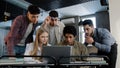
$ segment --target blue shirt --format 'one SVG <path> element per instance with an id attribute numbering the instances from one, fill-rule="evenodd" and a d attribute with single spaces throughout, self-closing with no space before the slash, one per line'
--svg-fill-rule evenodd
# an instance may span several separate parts
<path id="1" fill-rule="evenodd" d="M 116 41 L 115 40 L 111 34 L 107 29 L 103 28 L 96 28 L 94 31 L 94 35 L 93 36 L 95 43 L 96 48 L 97 47 L 99 51 L 101 51 L 109 53 L 111 49 L 111 47 Z"/>

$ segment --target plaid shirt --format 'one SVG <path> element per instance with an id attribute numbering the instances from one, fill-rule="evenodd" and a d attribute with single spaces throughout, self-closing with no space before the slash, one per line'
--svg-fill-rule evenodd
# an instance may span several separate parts
<path id="1" fill-rule="evenodd" d="M 13 47 L 14 45 L 18 44 L 21 40 L 22 39 L 26 31 L 29 24 L 29 21 L 26 15 L 21 15 L 15 18 L 15 20 L 13 21 L 11 28 L 8 34 L 7 35 L 4 40 L 5 40 L 5 43 L 7 45 L 8 53 L 10 55 L 13 54 L 13 51 L 14 50 Z M 32 39 L 27 39 L 27 41 L 29 41 L 30 42 L 31 41 L 32 42 L 33 40 L 32 40 L 33 38 Z M 33 34 L 33 31 L 32 34 L 29 35 L 29 38 L 32 37 Z M 29 40 L 30 40 L 30 41 Z"/>

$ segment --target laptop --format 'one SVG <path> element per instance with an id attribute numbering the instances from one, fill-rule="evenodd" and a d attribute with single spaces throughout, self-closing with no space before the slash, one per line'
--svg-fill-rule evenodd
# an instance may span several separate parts
<path id="1" fill-rule="evenodd" d="M 72 51 L 72 47 L 70 46 L 44 46 L 43 49 L 43 53 L 42 51 L 43 54 L 41 55 L 45 56 L 49 56 L 54 57 L 57 62 L 58 63 L 63 64 L 67 63 L 70 63 L 70 58 L 65 58 L 59 59 L 62 57 L 67 57 L 71 56 Z M 56 62 L 52 59 L 50 58 L 44 58 L 46 59 L 48 63 L 52 64 Z"/>

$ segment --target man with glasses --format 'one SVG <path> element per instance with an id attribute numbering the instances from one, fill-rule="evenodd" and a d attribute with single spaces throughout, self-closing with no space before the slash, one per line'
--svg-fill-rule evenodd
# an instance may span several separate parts
<path id="1" fill-rule="evenodd" d="M 58 16 L 58 12 L 56 11 L 50 11 L 49 16 L 47 16 L 47 17 L 41 26 L 41 28 L 42 28 L 48 31 L 49 33 L 49 42 L 51 45 L 55 45 L 61 42 L 63 35 L 63 29 L 65 25 L 61 22 L 59 20 Z"/>
<path id="2" fill-rule="evenodd" d="M 33 34 L 35 29 L 38 22 L 38 18 L 40 13 L 39 7 L 38 7 L 34 5 L 30 5 L 27 10 L 27 14 L 25 15 L 20 15 L 15 18 L 12 24 L 10 31 L 6 37 L 5 38 L 5 43 L 7 46 L 8 55 L 13 55 L 14 53 L 14 47 L 15 49 L 15 54 L 18 55 L 23 55 L 25 51 L 25 47 L 27 46 L 24 46 L 28 43 L 34 42 L 33 41 Z"/>

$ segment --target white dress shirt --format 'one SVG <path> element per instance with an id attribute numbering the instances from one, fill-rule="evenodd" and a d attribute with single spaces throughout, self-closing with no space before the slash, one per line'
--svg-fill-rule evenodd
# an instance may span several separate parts
<path id="1" fill-rule="evenodd" d="M 34 47 L 34 43 L 30 43 L 26 45 L 26 49 L 24 55 L 30 55 L 30 53 L 33 49 Z M 26 63 L 42 63 L 40 61 L 33 59 L 35 58 L 29 57 L 24 57 L 25 64 Z M 40 57 L 41 53 L 41 48 L 39 47 L 37 52 L 37 56 L 38 54 Z M 49 44 L 47 44 L 47 46 L 52 46 Z"/>

